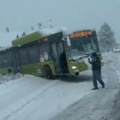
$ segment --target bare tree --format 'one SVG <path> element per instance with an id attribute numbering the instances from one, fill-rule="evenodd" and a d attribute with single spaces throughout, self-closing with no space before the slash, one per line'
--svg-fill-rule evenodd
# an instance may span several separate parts
<path id="1" fill-rule="evenodd" d="M 9 28 L 7 26 L 6 28 L 6 32 L 9 32 Z"/>
<path id="2" fill-rule="evenodd" d="M 19 38 L 19 35 L 17 34 L 16 38 Z"/>
<path id="3" fill-rule="evenodd" d="M 25 36 L 27 34 L 24 32 L 23 31 L 22 36 Z"/>
<path id="4" fill-rule="evenodd" d="M 31 30 L 34 31 L 34 27 L 32 26 L 31 25 Z"/>
<path id="5" fill-rule="evenodd" d="M 40 23 L 38 23 L 39 30 L 41 30 L 42 24 Z"/>

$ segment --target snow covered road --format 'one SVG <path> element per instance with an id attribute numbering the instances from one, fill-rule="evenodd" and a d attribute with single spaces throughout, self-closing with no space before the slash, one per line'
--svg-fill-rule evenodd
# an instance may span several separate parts
<path id="1" fill-rule="evenodd" d="M 104 75 L 106 79 L 107 78 L 106 84 L 106 88 L 104 89 L 100 89 L 96 91 L 93 92 L 93 93 L 86 96 L 79 100 L 75 103 L 72 103 L 74 104 L 68 107 L 68 108 L 52 119 L 50 120 L 120 120 L 120 113 L 119 115 L 120 107 L 120 70 L 120 57 L 116 54 L 106 54 L 105 57 L 105 65 L 103 69 L 103 77 Z"/>
<path id="2" fill-rule="evenodd" d="M 95 91 L 90 90 L 93 86 L 92 87 L 91 75 L 91 71 L 89 71 L 81 73 L 80 80 L 76 82 L 73 80 L 69 81 L 61 80 L 53 80 L 53 81 L 42 79 L 44 78 L 35 77 L 30 75 L 26 75 L 18 78 L 18 79 L 8 81 L 8 82 L 1 82 L 0 89 L 0 120 L 109 120 L 119 120 L 120 116 L 117 116 L 116 119 L 110 119 L 113 117 L 111 113 L 117 113 L 115 112 L 119 109 L 120 111 L 120 106 L 118 98 L 120 98 L 120 63 L 120 58 L 118 54 L 110 53 L 109 54 L 105 54 L 104 57 L 105 64 L 103 68 L 103 78 L 106 84 L 106 88 L 102 90 L 101 86 L 99 86 L 99 90 Z M 116 103 L 118 107 L 116 109 Z M 2 81 L 3 78 L 1 77 Z"/>
<path id="3" fill-rule="evenodd" d="M 28 75 L 24 75 L 26 76 L 19 78 L 16 80 L 11 80 L 7 82 L 2 82 L 4 83 L 0 85 L 0 98 L 1 96 L 0 103 L 0 120 L 33 120 L 33 119 L 37 120 L 41 119 L 43 120 L 47 120 L 50 118 L 54 117 L 54 116 L 62 111 L 71 104 L 73 103 L 84 96 L 85 95 L 92 91 L 88 91 L 88 89 L 91 89 L 92 85 L 90 87 L 90 82 L 88 78 L 88 82 L 69 82 L 58 80 L 52 80 L 54 81 L 46 80 L 41 78 Z M 84 75 L 83 73 L 82 77 L 82 79 Z M 86 79 L 86 74 L 85 77 L 84 79 Z"/>

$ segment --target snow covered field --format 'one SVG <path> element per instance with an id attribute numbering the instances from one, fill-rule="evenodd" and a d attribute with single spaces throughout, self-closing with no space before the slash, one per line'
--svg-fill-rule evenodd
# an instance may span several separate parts
<path id="1" fill-rule="evenodd" d="M 118 101 L 120 88 L 120 54 L 118 53 L 105 53 L 103 56 L 105 65 L 103 67 L 102 71 L 102 75 L 103 79 L 106 84 L 106 88 L 102 89 L 99 85 L 99 90 L 93 91 L 90 89 L 93 87 L 92 82 L 91 70 L 81 73 L 79 78 L 78 80 L 74 80 L 73 78 L 65 80 L 66 79 L 60 79 L 54 80 L 52 81 L 30 75 L 24 75 L 24 76 L 17 74 L 19 75 L 13 76 L 0 76 L 0 120 L 120 120 L 119 111 L 120 102 Z M 114 107 L 116 106 L 116 103 L 118 107 Z M 111 114 L 114 113 L 114 115 Z"/>

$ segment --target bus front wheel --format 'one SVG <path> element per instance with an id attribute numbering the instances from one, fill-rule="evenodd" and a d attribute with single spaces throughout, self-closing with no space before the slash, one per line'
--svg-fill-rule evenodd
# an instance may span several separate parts
<path id="1" fill-rule="evenodd" d="M 79 72 L 75 73 L 76 76 L 80 75 L 79 74 Z"/>
<path id="2" fill-rule="evenodd" d="M 54 78 L 53 77 L 51 68 L 49 66 L 45 66 L 43 69 L 43 73 L 45 78 L 50 79 Z"/>

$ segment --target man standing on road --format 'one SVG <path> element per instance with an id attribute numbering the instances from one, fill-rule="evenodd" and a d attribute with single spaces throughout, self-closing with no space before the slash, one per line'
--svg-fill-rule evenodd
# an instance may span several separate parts
<path id="1" fill-rule="evenodd" d="M 101 85 L 103 89 L 105 86 L 105 84 L 102 79 L 101 74 L 101 60 L 99 56 L 96 52 L 93 52 L 91 56 L 91 61 L 89 57 L 88 60 L 88 61 L 92 66 L 93 80 L 93 84 L 94 88 L 91 90 L 97 90 L 98 88 L 97 82 L 98 80 Z"/>

